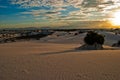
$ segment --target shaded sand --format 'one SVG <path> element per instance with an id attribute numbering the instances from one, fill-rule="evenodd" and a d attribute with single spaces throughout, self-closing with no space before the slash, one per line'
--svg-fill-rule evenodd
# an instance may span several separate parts
<path id="1" fill-rule="evenodd" d="M 83 51 L 75 50 L 75 48 L 81 46 L 78 44 L 68 44 L 48 43 L 40 43 L 33 41 L 29 41 L 31 42 L 19 42 L 3 44 L 0 44 L 0 80 L 120 80 L 120 50 L 99 50 Z"/>

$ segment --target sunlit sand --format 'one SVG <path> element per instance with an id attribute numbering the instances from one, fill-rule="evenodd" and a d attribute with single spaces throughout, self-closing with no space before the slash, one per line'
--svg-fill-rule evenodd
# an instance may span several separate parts
<path id="1" fill-rule="evenodd" d="M 37 41 L 36 40 L 26 41 L 21 41 L 10 43 L 0 44 L 0 80 L 119 80 L 120 78 L 120 49 L 111 47 L 111 44 L 117 41 L 120 37 L 120 35 L 115 35 L 111 32 L 103 32 L 103 34 L 107 36 L 106 39 L 108 41 L 106 41 L 104 46 L 105 50 L 77 50 L 76 48 L 80 47 L 83 43 L 83 39 L 86 34 L 87 33 L 83 33 L 78 35 L 68 34 L 64 32 L 57 32 L 42 39 Z M 58 36 L 55 35 L 60 35 Z"/>

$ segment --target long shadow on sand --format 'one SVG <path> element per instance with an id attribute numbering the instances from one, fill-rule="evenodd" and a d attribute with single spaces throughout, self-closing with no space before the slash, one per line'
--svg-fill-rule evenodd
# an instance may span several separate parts
<path id="1" fill-rule="evenodd" d="M 66 53 L 70 54 L 72 52 L 80 52 L 93 51 L 97 51 L 95 50 L 81 50 L 77 48 L 72 49 L 66 50 L 64 51 L 52 52 L 41 53 L 37 55 L 45 56 L 49 55 L 53 55 L 66 54 Z M 105 48 L 101 50 L 120 50 L 118 47 L 118 49 L 114 48 L 116 49 L 112 48 Z"/>
<path id="2" fill-rule="evenodd" d="M 53 52 L 49 52 L 38 54 L 43 56 L 48 55 L 53 55 L 64 54 L 68 53 L 69 54 L 72 52 L 78 52 L 89 51 L 87 50 L 79 50 L 75 49 L 72 49 L 63 51 Z"/>

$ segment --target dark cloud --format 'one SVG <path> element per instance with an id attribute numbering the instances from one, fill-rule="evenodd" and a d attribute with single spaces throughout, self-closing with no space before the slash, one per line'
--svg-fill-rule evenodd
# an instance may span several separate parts
<path id="1" fill-rule="evenodd" d="M 97 7 L 100 3 L 100 1 L 98 0 L 84 0 L 81 5 L 84 7 Z"/>

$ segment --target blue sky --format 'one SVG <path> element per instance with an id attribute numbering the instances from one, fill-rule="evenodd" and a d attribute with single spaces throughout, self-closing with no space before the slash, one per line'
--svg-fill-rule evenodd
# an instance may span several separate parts
<path id="1" fill-rule="evenodd" d="M 91 27 L 90 25 L 91 23 L 89 22 L 93 21 L 96 25 L 95 21 L 97 21 L 98 24 L 98 21 L 106 21 L 112 18 L 112 14 L 116 11 L 119 11 L 120 9 L 120 0 L 0 0 L 0 28 L 4 28 L 9 27 L 9 28 L 16 27 L 69 27 L 67 28 L 72 27 L 84 28 L 83 26 L 87 27 Z M 101 27 L 105 25 L 103 24 L 102 26 L 100 22 L 100 24 L 94 26 L 99 26 Z"/>

